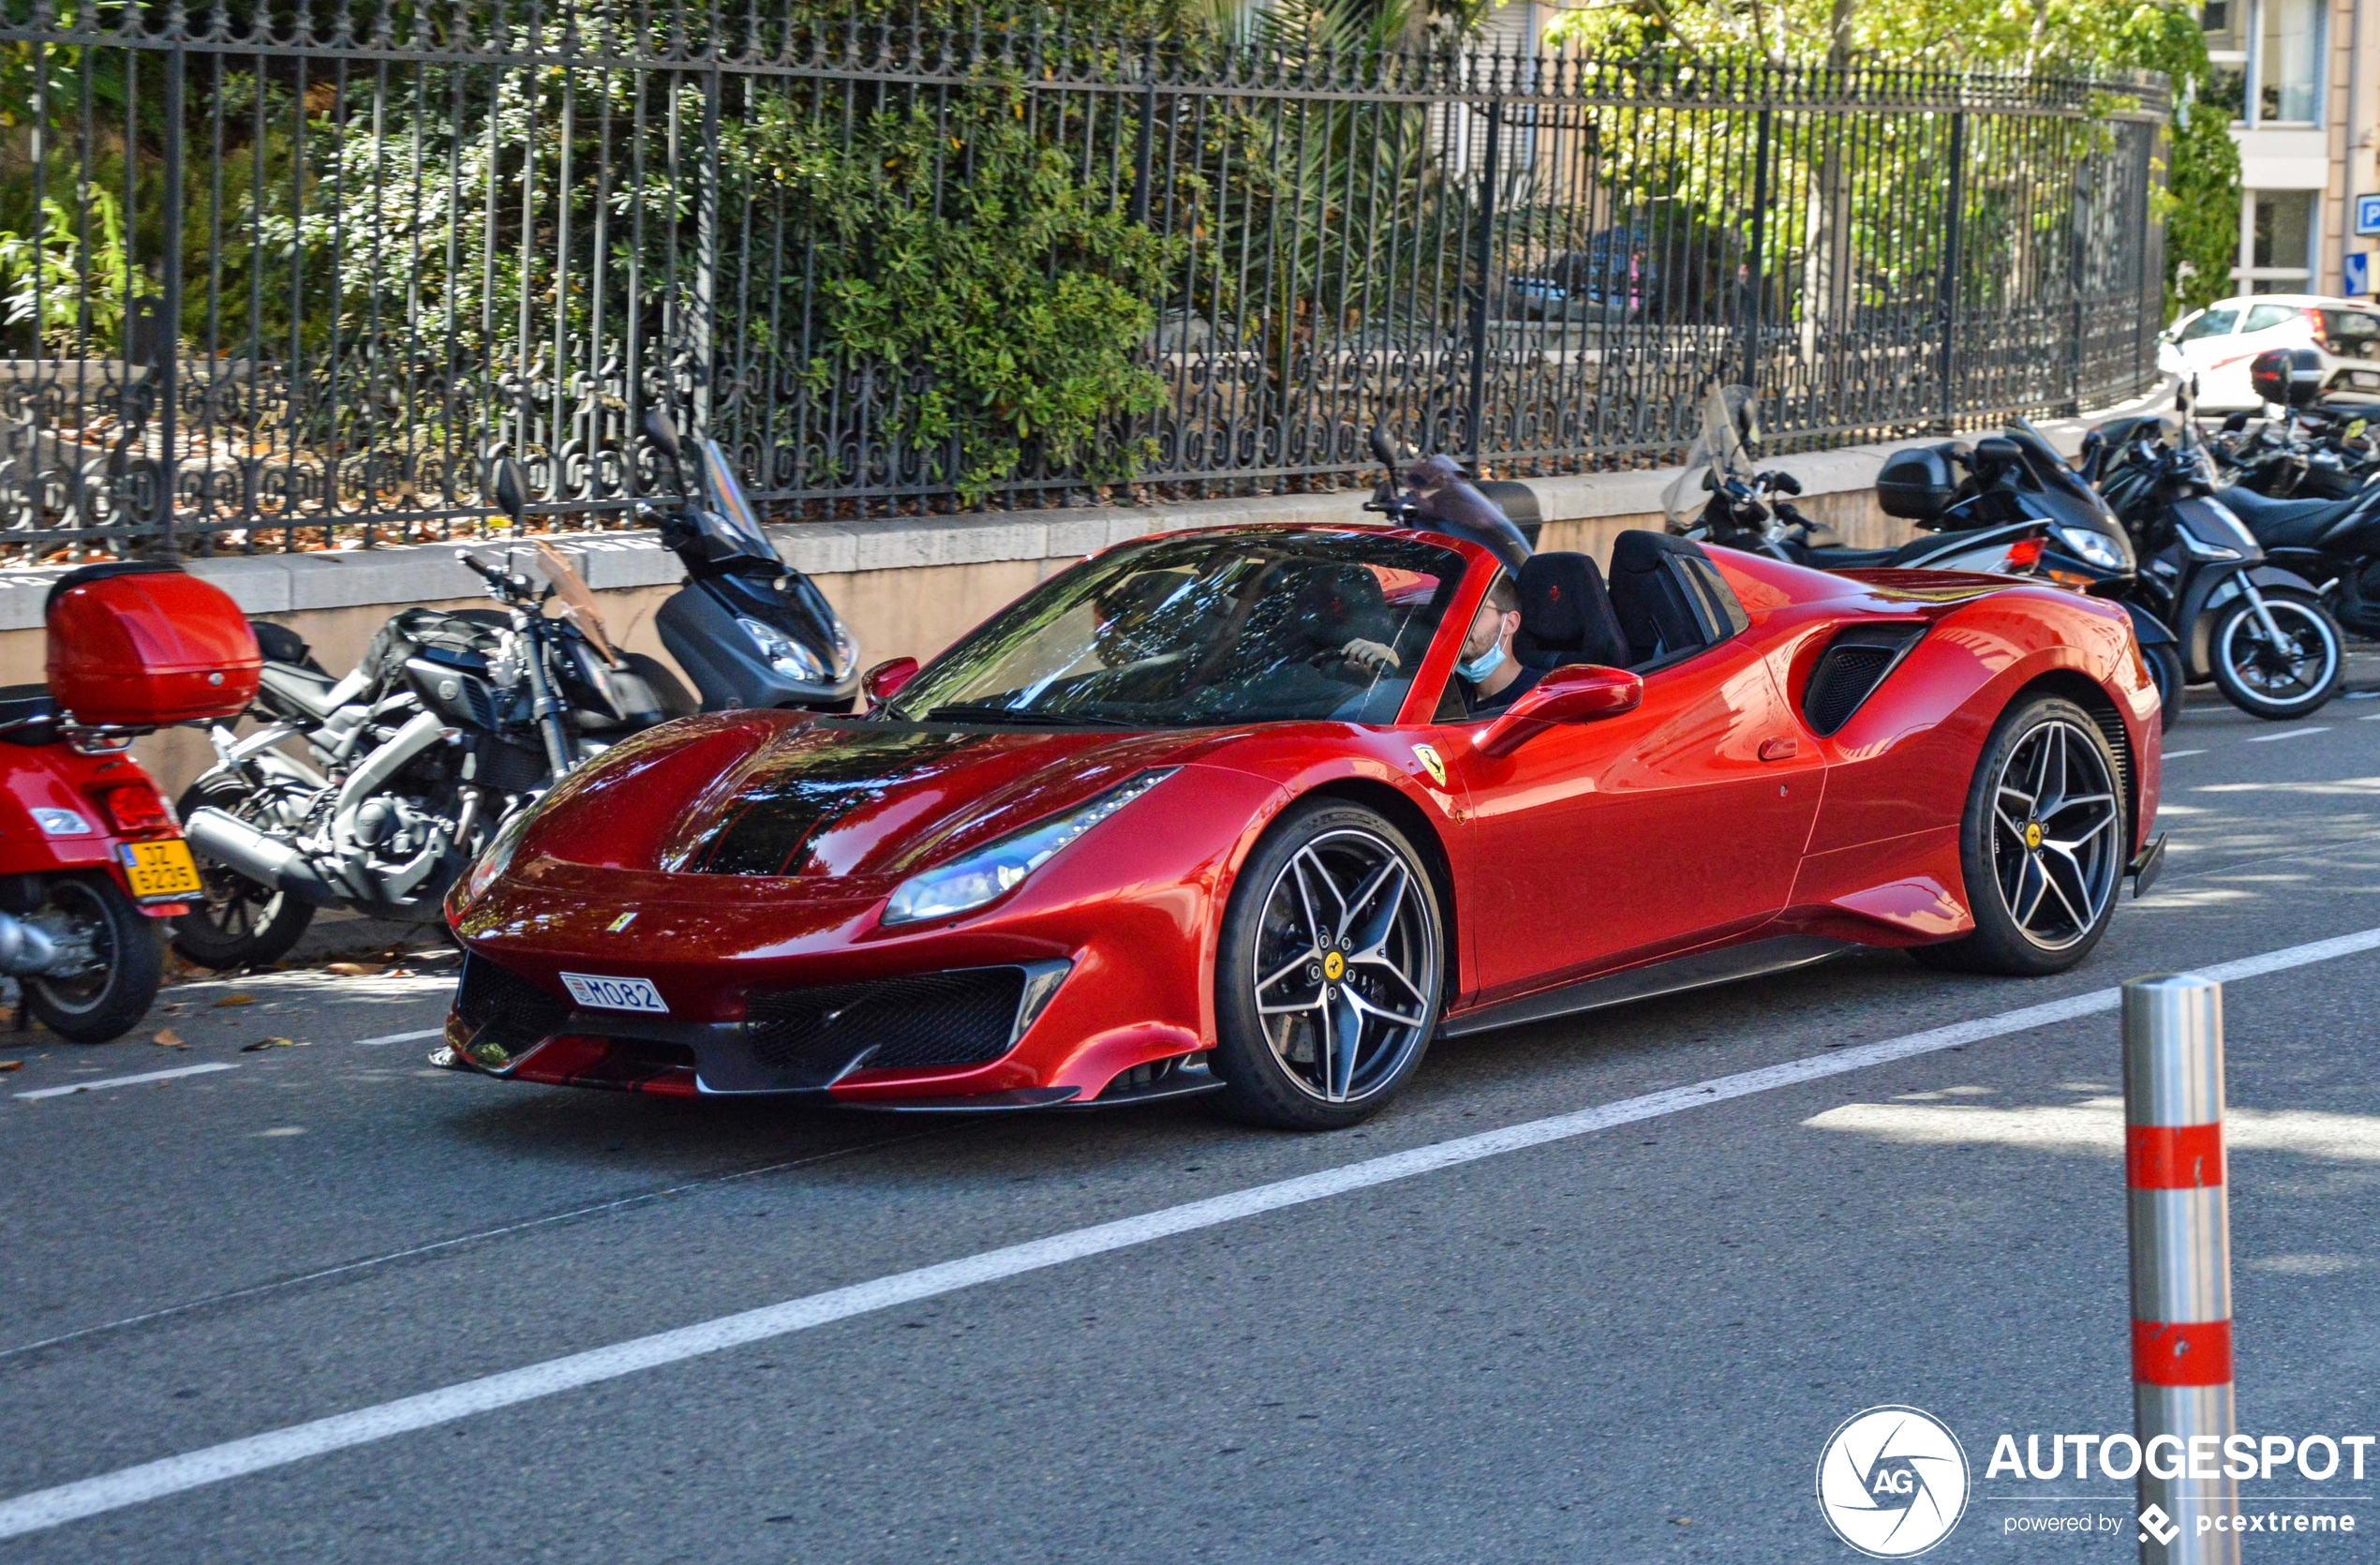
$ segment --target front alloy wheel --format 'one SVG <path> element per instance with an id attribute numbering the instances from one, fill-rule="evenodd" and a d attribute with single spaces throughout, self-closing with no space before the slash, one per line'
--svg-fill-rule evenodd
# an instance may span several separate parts
<path id="1" fill-rule="evenodd" d="M 1418 855 L 1390 822 L 1360 806 L 1328 803 L 1295 814 L 1274 829 L 1243 868 L 1227 919 L 1218 969 L 1219 1047 L 1213 1066 L 1227 1083 L 1224 1105 L 1243 1118 L 1286 1128 L 1333 1128 L 1356 1123 L 1380 1108 L 1417 1066 L 1437 1021 L 1443 943 L 1435 890 Z"/>

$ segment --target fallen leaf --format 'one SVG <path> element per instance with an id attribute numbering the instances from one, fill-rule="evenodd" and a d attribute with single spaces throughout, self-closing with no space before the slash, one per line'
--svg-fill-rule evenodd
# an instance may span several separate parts
<path id="1" fill-rule="evenodd" d="M 0 1072 L 15 1071 L 22 1068 L 23 1062 L 20 1060 L 0 1061 Z"/>
<path id="2" fill-rule="evenodd" d="M 350 961 L 335 961 L 327 964 L 326 971 L 336 976 L 377 976 L 381 970 L 378 964 Z"/>
<path id="3" fill-rule="evenodd" d="M 292 1039 L 281 1036 L 269 1036 L 242 1047 L 241 1051 L 258 1051 L 276 1047 L 298 1047 Z"/>
<path id="4" fill-rule="evenodd" d="M 170 1027 L 157 1032 L 153 1038 L 154 1043 L 163 1047 L 179 1049 L 187 1047 L 178 1033 Z"/>
<path id="5" fill-rule="evenodd" d="M 256 996 L 245 992 L 234 992 L 226 995 L 213 1003 L 212 1008 L 225 1008 L 248 1006 L 256 1003 Z"/>

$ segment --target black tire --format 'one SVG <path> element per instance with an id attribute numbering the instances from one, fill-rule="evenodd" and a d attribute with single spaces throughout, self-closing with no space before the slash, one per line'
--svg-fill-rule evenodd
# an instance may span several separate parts
<path id="1" fill-rule="evenodd" d="M 1918 961 L 1938 969 L 2021 976 L 2061 973 L 2082 961 L 2103 937 L 2115 907 L 2129 856 L 2129 812 L 2114 754 L 2097 723 L 2082 708 L 2061 698 L 2041 695 L 2021 701 L 2003 715 L 1982 752 L 1960 823 L 1961 866 L 1974 931 L 1956 941 L 1911 949 Z M 2033 745 L 2054 740 L 2072 768 L 2060 763 L 2055 800 L 2046 785 L 2035 785 L 2022 821 L 2012 821 L 2007 808 L 2024 794 L 2003 790 L 2004 775 L 2027 766 Z M 2069 852 L 2053 834 L 2082 832 L 2101 821 L 2078 851 Z M 2105 797 L 2105 815 L 2093 816 L 2088 798 Z"/>
<path id="2" fill-rule="evenodd" d="M 1392 824 L 1371 809 L 1324 798 L 1294 807 L 1268 831 L 1239 874 L 1225 917 L 1216 964 L 1218 1042 L 1211 1066 L 1225 1084 L 1216 1106 L 1244 1123 L 1288 1129 L 1325 1130 L 1355 1125 L 1385 1106 L 1417 1069 L 1439 1019 L 1444 985 L 1444 925 L 1435 887 L 1421 857 Z M 1259 963 L 1269 963 L 1280 1008 L 1265 1014 L 1258 1009 Z M 1351 1026 L 1354 1044 L 1341 1053 L 1333 1050 Z"/>
<path id="3" fill-rule="evenodd" d="M 700 701 L 665 664 L 647 654 L 628 653 L 623 655 L 623 661 L 631 671 L 645 680 L 659 697 L 667 719 L 672 720 L 699 713 Z"/>
<path id="4" fill-rule="evenodd" d="M 2275 658 L 2245 593 L 2224 605 L 2209 633 L 2209 659 L 2215 684 L 2232 704 L 2253 716 L 2274 722 L 2296 721 L 2317 711 L 2338 694 L 2343 680 L 2343 633 L 2326 607 L 2313 594 L 2287 588 L 2260 589 L 2260 594 L 2292 646 L 2287 658 Z"/>
<path id="5" fill-rule="evenodd" d="M 2169 732 L 2183 713 L 2185 703 L 2185 673 L 2179 648 L 2168 642 L 2142 646 L 2143 657 L 2161 700 L 2160 732 Z"/>
<path id="6" fill-rule="evenodd" d="M 22 982 L 23 1002 L 34 1018 L 70 1042 L 105 1043 L 127 1033 L 146 1016 L 163 981 L 165 942 L 161 920 L 145 917 L 111 877 L 97 873 L 57 876 L 46 883 L 43 908 L 34 916 L 53 932 L 66 931 L 89 940 L 89 963 L 75 973 L 31 977 Z"/>
<path id="7" fill-rule="evenodd" d="M 263 887 L 195 853 L 203 884 L 203 900 L 192 912 L 172 920 L 172 948 L 189 961 L 219 972 L 272 962 L 286 955 L 308 929 L 315 911 L 314 905 L 276 888 Z M 201 779 L 183 793 L 177 806 L 185 819 L 197 808 L 208 805 L 245 819 L 254 812 L 255 791 L 244 778 L 227 773 Z"/>

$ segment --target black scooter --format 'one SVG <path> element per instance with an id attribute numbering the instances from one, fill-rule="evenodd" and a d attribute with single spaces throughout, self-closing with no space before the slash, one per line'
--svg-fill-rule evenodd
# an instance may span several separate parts
<path id="1" fill-rule="evenodd" d="M 658 528 L 662 544 L 677 554 L 688 571 L 687 583 L 658 610 L 655 624 L 664 647 L 695 685 L 706 712 L 743 708 L 796 708 L 848 713 L 860 692 L 857 642 L 823 594 L 806 575 L 784 563 L 770 544 L 721 445 L 707 438 L 694 444 L 695 483 L 687 484 L 685 448 L 665 413 L 653 408 L 642 419 L 644 430 L 671 468 L 682 499 L 674 510 L 639 502 L 638 518 Z"/>
<path id="2" fill-rule="evenodd" d="M 2253 474 L 2245 473 L 2219 496 L 2259 544 L 2274 566 L 2296 572 L 2318 588 L 2325 604 L 2343 629 L 2365 638 L 2380 639 L 2380 484 L 2346 487 L 2344 493 L 2276 498 L 2251 485 Z M 2318 381 L 2310 385 L 2278 351 L 2257 358 L 2251 376 L 2257 392 L 2300 410 L 2320 394 Z"/>
<path id="3" fill-rule="evenodd" d="M 2212 680 L 2227 700 L 2254 717 L 2288 722 L 2315 712 L 2339 692 L 2343 673 L 2343 635 L 2311 581 L 2272 562 L 2235 506 L 2239 491 L 2216 496 L 2212 463 L 2186 410 L 2178 435 L 2158 416 L 2133 417 L 2098 427 L 2086 436 L 2081 472 L 2095 484 L 2133 535 L 2143 564 L 2135 582 L 2135 594 L 2177 636 L 2190 682 Z"/>

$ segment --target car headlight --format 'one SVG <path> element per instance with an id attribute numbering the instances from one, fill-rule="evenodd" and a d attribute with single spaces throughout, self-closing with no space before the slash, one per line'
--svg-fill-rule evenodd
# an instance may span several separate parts
<path id="1" fill-rule="evenodd" d="M 772 669 L 785 678 L 806 681 L 816 681 L 826 678 L 826 670 L 814 652 L 782 633 L 756 619 L 738 616 L 737 622 L 758 648 Z"/>
<path id="2" fill-rule="evenodd" d="M 509 867 L 527 830 L 533 810 L 525 807 L 502 825 L 494 838 L 467 872 L 463 884 L 463 902 L 476 902 Z"/>
<path id="3" fill-rule="evenodd" d="M 1064 814 L 1051 817 L 904 881 L 890 897 L 881 922 L 893 924 L 950 916 L 980 907 L 1007 893 L 1061 850 L 1178 769 L 1170 768 L 1142 772 Z"/>
<path id="4" fill-rule="evenodd" d="M 2125 567 L 2124 556 L 2107 537 L 2094 530 L 2076 527 L 2059 526 L 2055 530 L 2060 542 L 2077 557 L 2101 569 L 2120 570 Z"/>

